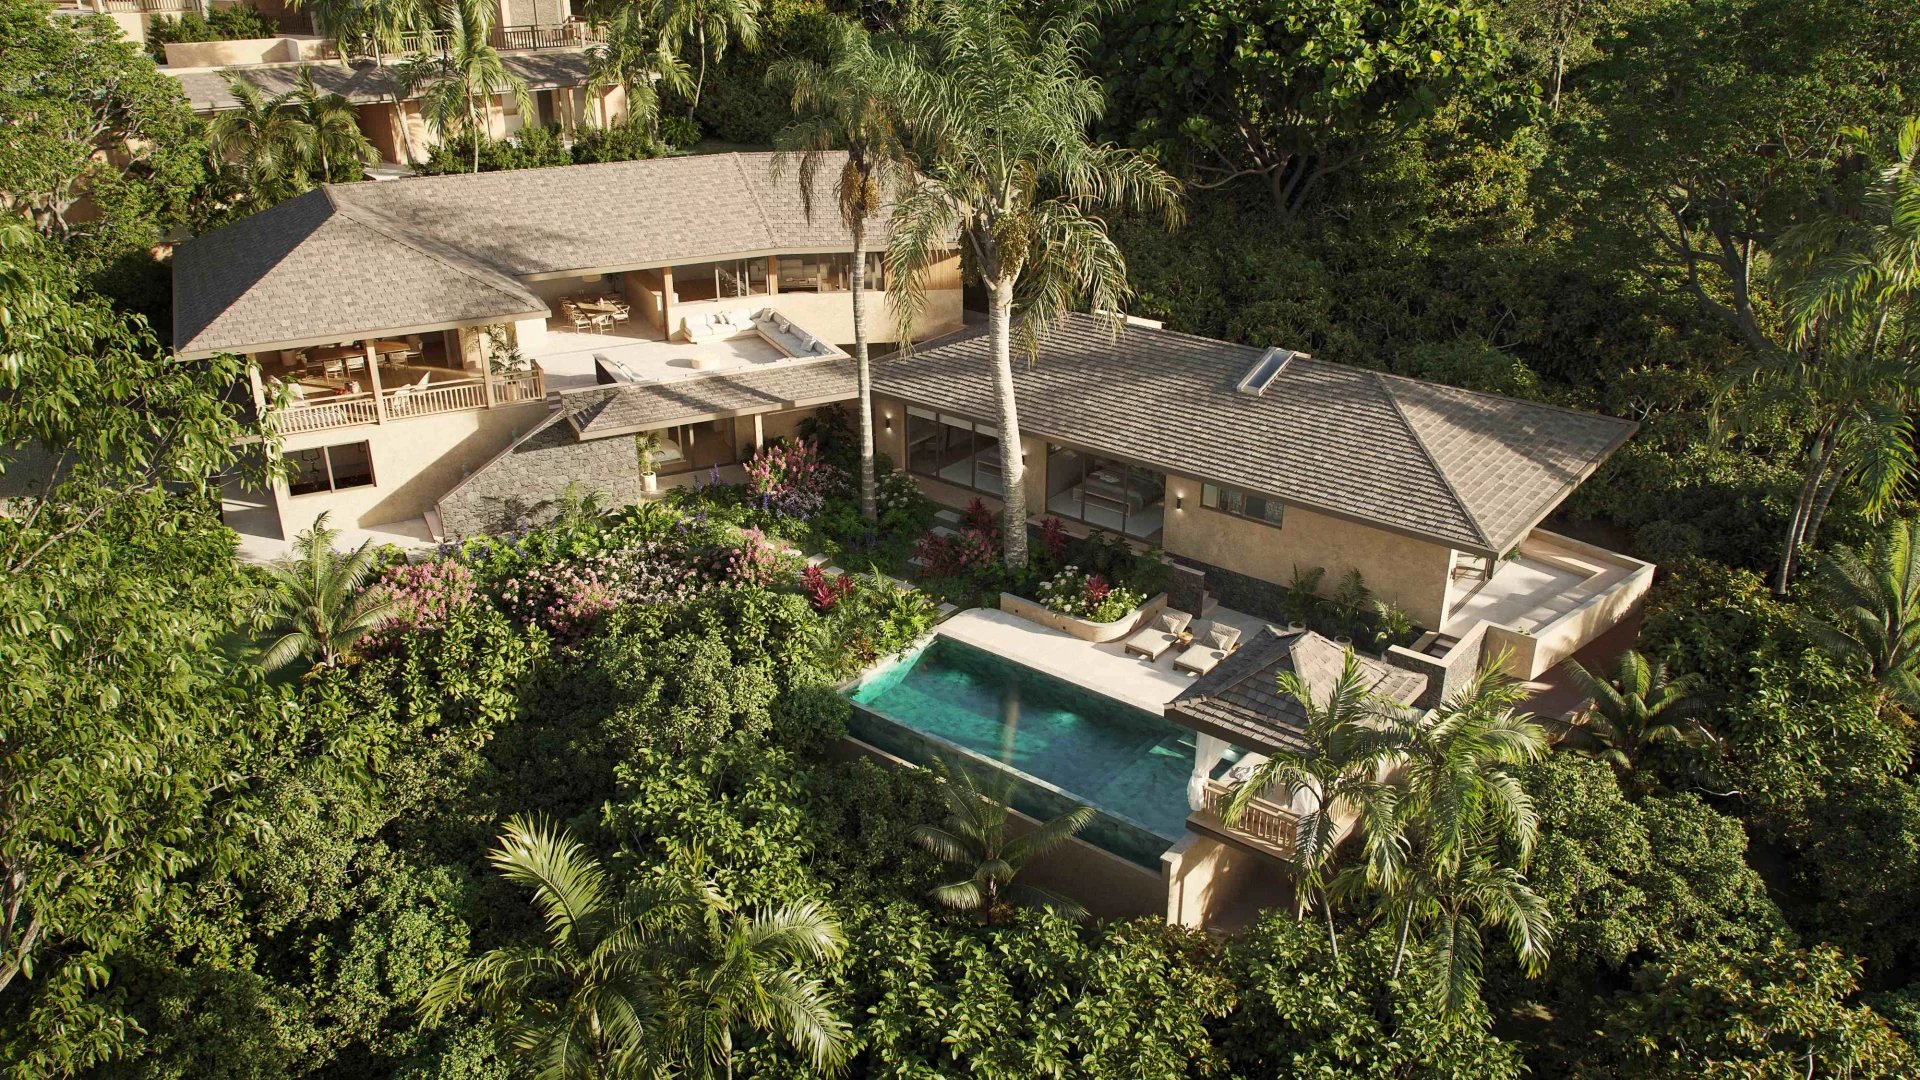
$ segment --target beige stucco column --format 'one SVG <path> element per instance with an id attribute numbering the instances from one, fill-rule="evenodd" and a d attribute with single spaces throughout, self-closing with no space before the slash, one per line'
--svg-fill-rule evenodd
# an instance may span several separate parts
<path id="1" fill-rule="evenodd" d="M 376 404 L 376 423 L 383 424 L 387 421 L 387 403 L 383 394 L 378 371 L 378 358 L 374 346 L 374 339 L 369 338 L 363 343 L 367 359 L 367 368 L 370 387 Z"/>
<path id="2" fill-rule="evenodd" d="M 1198 811 L 1205 808 L 1206 783 L 1213 771 L 1217 767 L 1229 745 L 1226 741 L 1204 733 L 1196 733 L 1196 746 L 1195 761 L 1188 785 L 1188 802 L 1191 810 Z"/>
<path id="3" fill-rule="evenodd" d="M 767 275 L 769 295 L 778 295 L 779 291 L 778 282 L 778 261 L 777 256 L 767 256 Z"/>

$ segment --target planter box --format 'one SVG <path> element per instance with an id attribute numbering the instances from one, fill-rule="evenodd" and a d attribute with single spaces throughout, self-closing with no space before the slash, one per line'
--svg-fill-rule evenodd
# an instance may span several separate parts
<path id="1" fill-rule="evenodd" d="M 999 606 L 1001 610 L 1050 628 L 1062 631 L 1080 640 L 1098 643 L 1120 640 L 1132 634 L 1142 623 L 1158 614 L 1168 604 L 1165 592 L 1150 598 L 1140 607 L 1110 623 L 1097 623 L 1055 612 L 1034 601 L 1004 591 L 1000 596 Z"/>

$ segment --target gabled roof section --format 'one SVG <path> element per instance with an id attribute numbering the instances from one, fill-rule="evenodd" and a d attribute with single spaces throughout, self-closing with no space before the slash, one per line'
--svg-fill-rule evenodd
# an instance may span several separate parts
<path id="1" fill-rule="evenodd" d="M 347 340 L 377 333 L 545 314 L 546 304 L 512 279 L 469 261 L 386 220 L 345 210 L 330 187 L 312 191 L 178 246 L 174 254 L 174 333 L 177 351 L 188 357 Z"/>
<path id="2" fill-rule="evenodd" d="M 847 400 L 857 395 L 857 386 L 851 361 L 843 357 L 793 361 L 648 384 L 611 386 L 564 395 L 561 407 L 577 436 L 582 440 L 603 438 L 724 417 L 811 406 Z"/>
<path id="3" fill-rule="evenodd" d="M 1175 697 L 1166 707 L 1167 718 L 1249 749 L 1265 753 L 1310 750 L 1305 735 L 1307 716 L 1300 702 L 1278 689 L 1279 674 L 1291 671 L 1304 683 L 1318 706 L 1326 703 L 1344 668 L 1346 649 L 1313 631 L 1290 632 L 1268 625 Z M 1369 692 L 1398 705 L 1411 705 L 1427 686 L 1426 676 L 1355 654 Z"/>
<path id="4" fill-rule="evenodd" d="M 548 309 L 519 283 L 521 279 L 667 265 L 783 251 L 851 250 L 852 234 L 840 218 L 832 190 L 845 155 L 827 155 L 815 180 L 809 215 L 799 185 L 797 156 L 779 164 L 772 153 L 683 156 L 650 160 L 331 185 L 187 242 L 176 252 L 176 347 L 188 355 L 273 348 L 293 339 L 332 340 L 407 327 L 544 313 Z"/>
<path id="5" fill-rule="evenodd" d="M 1077 314 L 1057 324 L 1032 364 L 1016 362 L 1014 376 L 1023 425 L 1029 433 L 1162 470 L 1261 493 L 1293 504 L 1484 554 L 1504 554 L 1636 429 L 1629 421 L 1419 382 L 1295 354 L 1260 395 L 1237 393 L 1235 387 L 1266 350 L 1158 329 L 1128 325 L 1117 337 L 1107 321 Z M 996 415 L 985 332 L 953 335 L 876 364 L 876 389 L 907 401 L 989 420 Z"/>

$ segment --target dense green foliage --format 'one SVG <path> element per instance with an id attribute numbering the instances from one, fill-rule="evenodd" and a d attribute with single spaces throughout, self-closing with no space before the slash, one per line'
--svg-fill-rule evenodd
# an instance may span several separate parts
<path id="1" fill-rule="evenodd" d="M 165 45 L 169 43 L 183 43 L 262 39 L 275 37 L 279 32 L 278 22 L 274 17 L 262 14 L 251 4 L 240 4 L 231 7 L 211 10 L 205 17 L 194 11 L 187 11 L 171 17 L 157 16 L 150 19 L 146 34 L 146 50 L 156 63 L 165 63 Z"/>
<path id="2" fill-rule="evenodd" d="M 1592 737 L 1546 755 L 1499 685 L 1460 697 L 1433 727 L 1383 726 L 1408 774 L 1371 823 L 1376 844 L 1331 850 L 1301 904 L 1222 937 L 1032 909 L 949 912 L 929 895 L 981 877 L 914 842 L 954 828 L 953 787 L 836 753 L 849 708 L 832 687 L 926 631 L 936 596 L 1039 586 L 993 565 L 998 522 L 972 515 L 985 560 L 954 549 L 948 579 L 903 592 L 882 576 L 806 574 L 784 544 L 904 574 L 934 508 L 881 459 L 874 522 L 861 515 L 852 425 L 830 413 L 750 475 L 613 515 L 579 497 L 552 523 L 369 569 L 392 608 L 318 663 L 264 675 L 257 615 L 308 609 L 295 583 L 237 563 L 213 500 L 242 436 L 232 360 L 178 362 L 146 327 L 167 309 L 149 248 L 193 219 L 242 212 L 288 194 L 219 169 L 175 84 L 98 19 L 48 19 L 37 3 L 0 0 L 0 461 L 10 503 L 0 545 L 0 1067 L 10 1076 L 504 1078 L 524 1073 L 513 1039 L 580 980 L 481 980 L 422 1009 L 436 978 L 555 941 L 521 857 L 495 857 L 510 819 L 552 821 L 615 898 L 678 897 L 676 915 L 628 941 L 643 1001 L 674 999 L 645 1045 L 680 1071 L 814 1077 L 806 1039 L 739 1004 L 756 981 L 790 990 L 816 1031 L 846 1030 L 847 1075 L 992 1077 L 1899 1076 L 1920 1073 L 1920 786 L 1914 764 L 1911 428 L 1915 289 L 1900 275 L 1914 169 L 1905 119 L 1920 110 L 1920 26 L 1898 0 L 1553 0 L 1541 2 L 1158 0 L 1100 14 L 1096 32 L 1047 54 L 1100 75 L 1075 114 L 1184 181 L 1187 223 L 1111 221 L 1133 308 L 1185 330 L 1637 419 L 1642 428 L 1556 522 L 1663 564 L 1638 645 L 1644 665 L 1608 668 Z M 792 116 L 765 73 L 786 59 L 824 60 L 843 16 L 883 33 L 924 33 L 935 4 L 727 3 L 646 12 L 692 78 L 636 123 L 564 146 L 541 128 L 502 145 L 455 136 L 436 159 L 444 172 L 649 156 L 696 133 L 763 143 Z M 1037 535 L 1032 577 L 1076 563 L 1150 595 L 1158 561 Z M 1341 607 L 1309 614 L 1372 627 L 1359 582 Z M 477 63 L 422 75 L 450 87 L 491 79 Z M 458 93 L 444 92 L 444 129 L 472 125 Z M 1266 779 L 1298 786 L 1344 753 Z M 1326 772 L 1369 800 L 1370 771 Z"/>

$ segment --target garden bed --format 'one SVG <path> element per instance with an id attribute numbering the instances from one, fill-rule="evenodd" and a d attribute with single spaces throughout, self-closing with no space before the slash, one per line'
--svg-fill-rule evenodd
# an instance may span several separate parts
<path id="1" fill-rule="evenodd" d="M 1097 622 L 1054 611 L 1037 602 L 1009 592 L 1001 592 L 999 596 L 999 609 L 1040 625 L 1064 632 L 1080 640 L 1096 643 L 1111 642 L 1129 636 L 1146 619 L 1150 619 L 1166 607 L 1167 596 L 1164 592 L 1157 594 L 1139 606 L 1128 610 L 1119 618 L 1110 622 Z"/>

